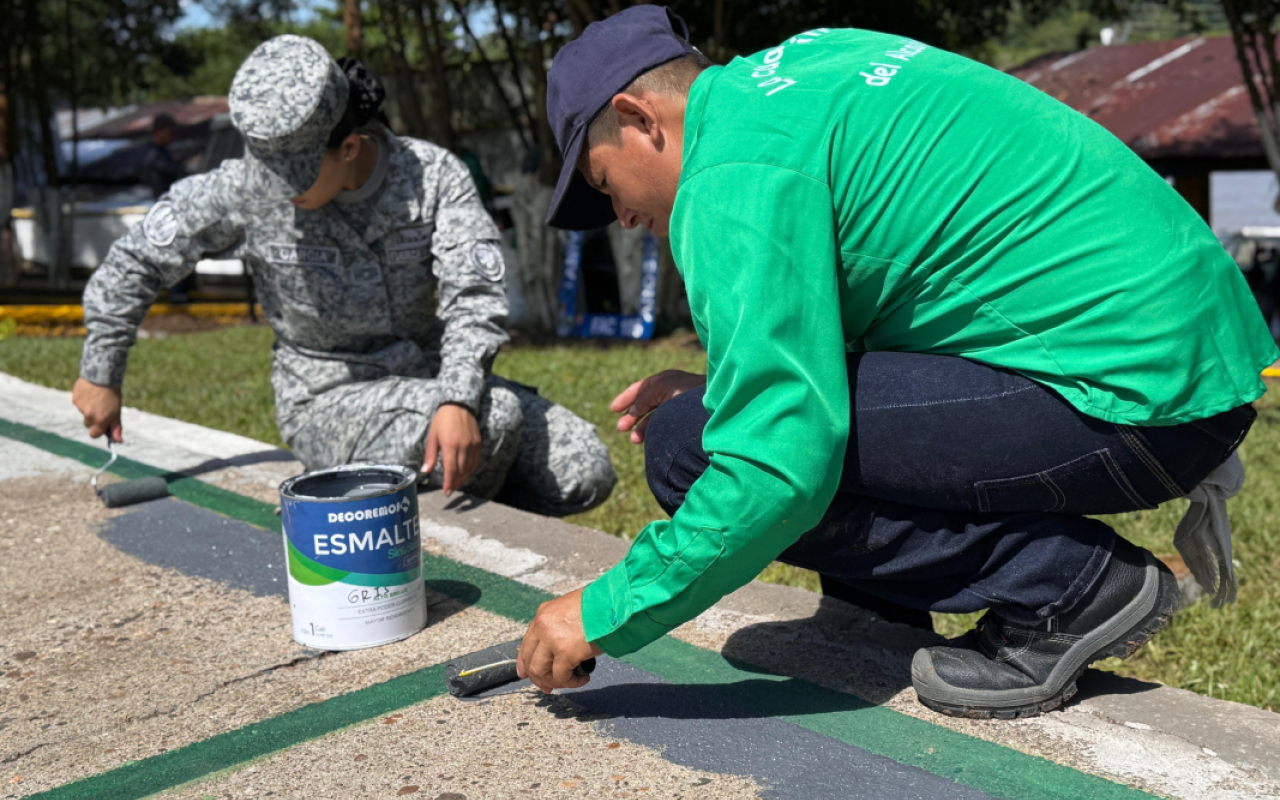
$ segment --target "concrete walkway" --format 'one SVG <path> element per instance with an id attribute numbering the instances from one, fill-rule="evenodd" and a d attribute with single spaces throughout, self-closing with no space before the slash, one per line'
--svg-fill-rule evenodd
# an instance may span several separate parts
<path id="1" fill-rule="evenodd" d="M 288 454 L 261 443 L 129 409 L 120 475 L 184 473 L 198 480 L 170 478 L 175 498 L 106 511 L 87 487 L 90 465 L 106 462 L 105 450 L 88 441 L 68 395 L 0 375 L 0 585 L 5 608 L 0 624 L 0 796 L 139 797 L 161 791 L 192 798 L 234 796 L 487 798 L 492 797 L 1130 797 L 1145 792 L 1184 799 L 1280 797 L 1280 715 L 1146 683 L 1091 672 L 1066 710 L 1019 722 L 955 721 L 918 706 L 908 680 L 911 653 L 934 638 L 797 589 L 752 583 L 654 645 L 622 661 L 605 659 L 589 687 L 548 698 L 525 686 L 467 703 L 444 696 L 439 666 L 452 657 L 519 636 L 539 601 L 592 580 L 626 553 L 625 541 L 471 498 L 421 497 L 431 624 L 409 640 L 372 650 L 321 654 L 291 640 L 279 535 L 273 513 L 277 483 L 301 470 Z"/>

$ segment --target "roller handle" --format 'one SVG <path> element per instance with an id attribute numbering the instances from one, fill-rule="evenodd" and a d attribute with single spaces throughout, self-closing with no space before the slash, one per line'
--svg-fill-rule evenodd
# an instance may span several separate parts
<path id="1" fill-rule="evenodd" d="M 516 640 L 464 656 L 446 666 L 445 677 L 449 693 L 456 697 L 466 697 L 493 687 L 519 680 L 515 660 L 521 640 Z M 577 677 L 585 677 L 593 672 L 596 666 L 596 658 L 591 658 L 580 663 L 573 672 Z"/>

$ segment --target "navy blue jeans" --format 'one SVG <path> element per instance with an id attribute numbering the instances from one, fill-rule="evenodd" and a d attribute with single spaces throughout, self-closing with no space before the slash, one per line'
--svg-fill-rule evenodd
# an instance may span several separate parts
<path id="1" fill-rule="evenodd" d="M 1082 414 L 1053 391 L 1019 375 L 960 358 L 920 354 L 879 352 L 848 356 L 851 428 L 840 489 L 821 522 L 778 556 L 780 560 L 844 582 L 873 597 L 914 610 L 959 613 L 991 608 L 1014 620 L 1033 623 L 1071 608 L 1106 567 L 1116 535 L 1108 525 L 1085 516 L 1148 509 L 1187 493 L 1232 453 L 1257 415 L 1248 404 L 1203 420 L 1165 427 L 1136 427 L 1112 424 Z M 656 410 L 646 432 L 646 472 L 651 490 L 668 514 L 675 514 L 689 488 L 709 465 L 700 437 L 708 418 L 701 389 L 675 397 Z"/>

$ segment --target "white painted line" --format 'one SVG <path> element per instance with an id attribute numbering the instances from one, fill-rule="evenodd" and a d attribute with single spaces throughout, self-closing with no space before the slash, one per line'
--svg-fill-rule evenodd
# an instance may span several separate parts
<path id="1" fill-rule="evenodd" d="M 1132 72 L 1124 78 L 1124 83 L 1132 83 L 1146 76 L 1173 61 L 1185 55 L 1205 43 L 1205 38 L 1197 38 L 1150 62 L 1146 65 Z"/>
<path id="2" fill-rule="evenodd" d="M 1091 54 L 1091 50 L 1086 49 L 1067 56 L 1052 63 L 1049 67 L 1049 71 L 1058 71 L 1082 59 Z"/>
<path id="3" fill-rule="evenodd" d="M 58 456 L 32 446 L 0 436 L 0 481 L 35 477 L 48 478 L 64 478 L 78 484 L 87 482 L 93 470 L 77 461 Z"/>
<path id="4" fill-rule="evenodd" d="M 272 480 L 283 479 L 304 471 L 288 452 L 250 438 L 150 413 L 126 406 L 123 412 L 125 444 L 120 447 L 120 455 L 164 469 L 184 470 L 222 460 L 242 459 L 248 463 L 240 468 Z M 104 461 L 107 457 L 104 440 L 89 440 L 80 412 L 72 405 L 70 392 L 35 385 L 0 372 L 0 417 L 71 439 L 103 447 Z"/>
<path id="5" fill-rule="evenodd" d="M 574 581 L 571 576 L 541 568 L 549 561 L 547 557 L 528 549 L 510 546 L 495 539 L 479 536 L 459 527 L 442 525 L 424 516 L 421 519 L 421 534 L 425 542 L 430 540 L 440 547 L 447 558 L 486 570 L 537 588 L 548 589 L 559 584 L 584 582 Z"/>

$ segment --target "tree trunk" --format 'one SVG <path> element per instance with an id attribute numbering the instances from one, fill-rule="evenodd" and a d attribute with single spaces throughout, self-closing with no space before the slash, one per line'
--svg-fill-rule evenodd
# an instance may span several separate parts
<path id="1" fill-rule="evenodd" d="M 69 220 L 62 203 L 56 148 L 52 119 L 53 112 L 47 91 L 28 82 L 24 94 L 35 103 L 41 142 L 41 154 L 46 177 L 46 184 L 36 190 L 35 204 L 37 229 L 45 238 L 49 263 L 47 283 L 50 289 L 63 289 L 69 284 L 71 246 L 69 226 L 65 223 Z M 31 76 L 41 76 L 46 74 L 42 48 L 44 36 L 39 24 L 36 0 L 25 0 L 24 13 L 26 26 L 28 63 Z"/>
<path id="2" fill-rule="evenodd" d="M 552 188 L 531 175 L 521 174 L 517 180 L 512 197 L 511 214 L 516 227 L 518 262 L 516 271 L 525 303 L 527 324 L 533 329 L 543 332 L 555 331 L 558 314 L 558 293 L 563 255 L 559 233 L 545 224 L 545 218 L 553 192 Z"/>
<path id="3" fill-rule="evenodd" d="M 648 232 L 643 226 L 637 226 L 629 229 L 625 228 L 618 222 L 613 222 L 606 230 L 615 266 L 621 313 L 629 315 L 638 313 L 642 288 L 643 255 L 645 238 Z"/>
<path id="4" fill-rule="evenodd" d="M 362 49 L 363 39 L 362 21 L 360 7 L 360 0 L 343 0 L 343 22 L 346 35 L 346 43 L 347 55 L 353 58 L 359 58 Z"/>
<path id="5" fill-rule="evenodd" d="M 1270 3 L 1253 3 L 1240 0 L 1223 0 L 1223 10 L 1228 20 L 1239 66 L 1255 115 L 1261 141 L 1269 165 L 1280 179 L 1280 114 L 1276 86 L 1277 73 L 1280 69 L 1275 51 L 1276 40 L 1273 32 L 1280 8 Z M 1280 195 L 1274 201 L 1274 208 L 1280 213 Z"/>
<path id="6" fill-rule="evenodd" d="M 535 114 L 524 88 L 519 69 L 520 53 L 513 40 L 503 18 L 503 11 L 501 6 L 495 4 L 497 26 L 503 39 L 507 52 L 507 58 L 510 68 L 513 82 L 516 87 L 529 131 L 532 133 Z"/>
<path id="7" fill-rule="evenodd" d="M 547 75 L 543 43 L 537 36 L 535 27 L 535 33 L 529 49 L 528 63 L 533 80 L 535 118 L 534 123 L 535 140 L 538 148 L 539 164 L 537 175 L 540 181 L 553 188 L 557 183 L 561 161 L 561 156 L 548 120 L 546 111 L 547 95 Z"/>
<path id="8" fill-rule="evenodd" d="M 456 138 L 452 118 L 452 103 L 444 61 L 445 44 L 435 0 L 419 0 L 416 13 L 422 48 L 428 63 L 427 75 L 432 97 L 433 122 L 436 128 L 435 142 L 448 150 L 455 150 Z M 422 14 L 425 5 L 427 15 Z M 430 26 L 426 24 L 429 18 Z"/>
<path id="9" fill-rule="evenodd" d="M 396 77 L 395 86 L 397 102 L 404 122 L 410 136 L 432 139 L 416 88 L 416 80 L 405 56 L 405 40 L 397 4 L 398 0 L 379 0 L 379 6 L 384 23 L 383 28 L 391 53 L 394 72 Z M 390 20 L 391 28 L 387 29 L 386 20 Z"/>
<path id="10" fill-rule="evenodd" d="M 70 106 L 71 107 L 72 143 L 70 165 L 69 182 L 73 193 L 78 185 L 79 160 L 78 162 L 79 135 L 78 118 L 79 102 L 77 86 L 76 53 L 72 22 L 74 5 L 73 0 L 66 0 L 65 20 L 65 33 L 67 49 L 66 55 Z"/>
<path id="11" fill-rule="evenodd" d="M 502 84 L 501 80 L 484 50 L 482 44 L 473 32 L 465 13 L 458 0 L 450 0 L 452 6 L 459 17 L 464 31 L 474 47 L 486 74 L 488 75 L 510 118 L 513 126 L 520 138 L 523 147 L 527 149 L 529 145 L 525 130 L 518 113 L 508 97 Z"/>

